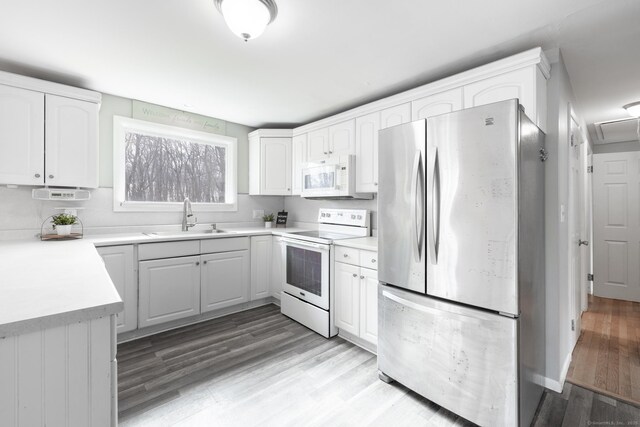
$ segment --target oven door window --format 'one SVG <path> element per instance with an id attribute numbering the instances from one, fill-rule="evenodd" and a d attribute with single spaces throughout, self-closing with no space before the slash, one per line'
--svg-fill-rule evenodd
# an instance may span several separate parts
<path id="1" fill-rule="evenodd" d="M 290 285 L 318 296 L 322 296 L 322 253 L 317 251 L 304 249 L 287 245 L 286 264 L 286 282 Z"/>

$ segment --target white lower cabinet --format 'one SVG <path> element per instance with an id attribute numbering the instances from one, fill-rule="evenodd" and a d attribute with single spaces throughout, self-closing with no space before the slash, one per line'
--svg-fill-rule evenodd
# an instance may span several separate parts
<path id="1" fill-rule="evenodd" d="M 188 257 L 168 258 L 139 262 L 139 319 L 138 323 L 140 328 L 146 327 L 200 314 L 200 256 L 186 256 Z"/>
<path id="2" fill-rule="evenodd" d="M 255 236 L 251 237 L 251 300 L 254 300 L 268 297 L 270 293 L 271 263 L 272 245 L 272 235 L 266 235 L 264 236 Z"/>
<path id="3" fill-rule="evenodd" d="M 201 261 L 200 277 L 201 289 L 201 309 L 202 313 L 246 302 L 249 300 L 249 283 L 250 277 L 249 270 L 250 258 L 248 250 L 201 255 Z"/>
<path id="4" fill-rule="evenodd" d="M 377 254 L 373 252 L 348 248 L 337 247 L 336 258 L 347 262 L 334 262 L 335 304 L 335 326 L 345 332 L 376 346 L 378 333 L 377 292 L 378 282 L 377 271 L 371 268 L 366 268 L 361 266 L 365 261 L 374 265 L 371 260 L 377 260 Z"/>
<path id="5" fill-rule="evenodd" d="M 137 329 L 138 321 L 138 292 L 133 245 L 122 245 L 118 246 L 100 247 L 97 250 L 103 260 L 106 269 L 115 287 L 124 303 L 124 310 L 117 315 L 117 332 L 120 333 L 131 331 Z"/>

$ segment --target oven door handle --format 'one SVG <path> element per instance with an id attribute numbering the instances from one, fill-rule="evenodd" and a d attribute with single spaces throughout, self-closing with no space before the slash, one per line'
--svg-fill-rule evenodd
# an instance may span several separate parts
<path id="1" fill-rule="evenodd" d="M 311 242 L 294 239 L 291 239 L 283 237 L 280 239 L 286 244 L 291 244 L 292 246 L 301 247 L 309 247 L 318 249 L 326 251 L 330 248 L 328 245 L 319 244 Z"/>

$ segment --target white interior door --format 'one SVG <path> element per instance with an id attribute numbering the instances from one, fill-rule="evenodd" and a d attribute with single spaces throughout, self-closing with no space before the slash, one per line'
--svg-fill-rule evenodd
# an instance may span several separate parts
<path id="1" fill-rule="evenodd" d="M 640 212 L 638 204 L 640 193 L 640 181 L 639 152 L 597 154 L 593 156 L 594 168 L 593 177 L 594 205 L 594 295 L 603 297 L 635 301 L 640 301 Z"/>
<path id="2" fill-rule="evenodd" d="M 581 191 L 581 174 L 580 147 L 582 140 L 579 127 L 575 121 L 571 118 L 571 123 L 569 159 L 569 206 L 568 210 L 569 218 L 569 255 L 570 265 L 569 276 L 570 284 L 569 288 L 570 292 L 569 298 L 572 323 L 572 344 L 576 343 L 580 333 L 581 297 L 581 291 L 582 287 L 581 280 L 581 247 L 582 238 L 581 234 L 582 230 L 581 225 L 582 214 Z"/>
<path id="3" fill-rule="evenodd" d="M 581 312 L 587 311 L 588 305 L 587 293 L 592 293 L 591 287 L 591 283 L 586 277 L 593 272 L 592 257 L 593 248 L 592 223 L 592 174 L 588 172 L 592 164 L 592 151 L 589 143 L 582 143 L 580 147 L 581 163 L 581 183 L 582 203 L 581 236 L 590 244 L 581 246 L 581 271 L 580 275 L 581 281 Z"/>

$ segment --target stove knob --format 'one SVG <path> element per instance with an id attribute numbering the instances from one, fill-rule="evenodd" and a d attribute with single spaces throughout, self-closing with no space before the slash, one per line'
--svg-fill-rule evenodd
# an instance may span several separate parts
<path id="1" fill-rule="evenodd" d="M 357 217 L 355 215 L 351 215 L 351 219 L 355 219 Z"/>
<path id="2" fill-rule="evenodd" d="M 357 218 L 357 219 L 361 220 L 359 219 L 362 219 L 362 215 L 358 215 Z"/>
<path id="3" fill-rule="evenodd" d="M 332 214 L 328 213 L 327 212 L 326 217 L 331 217 L 331 215 Z"/>

